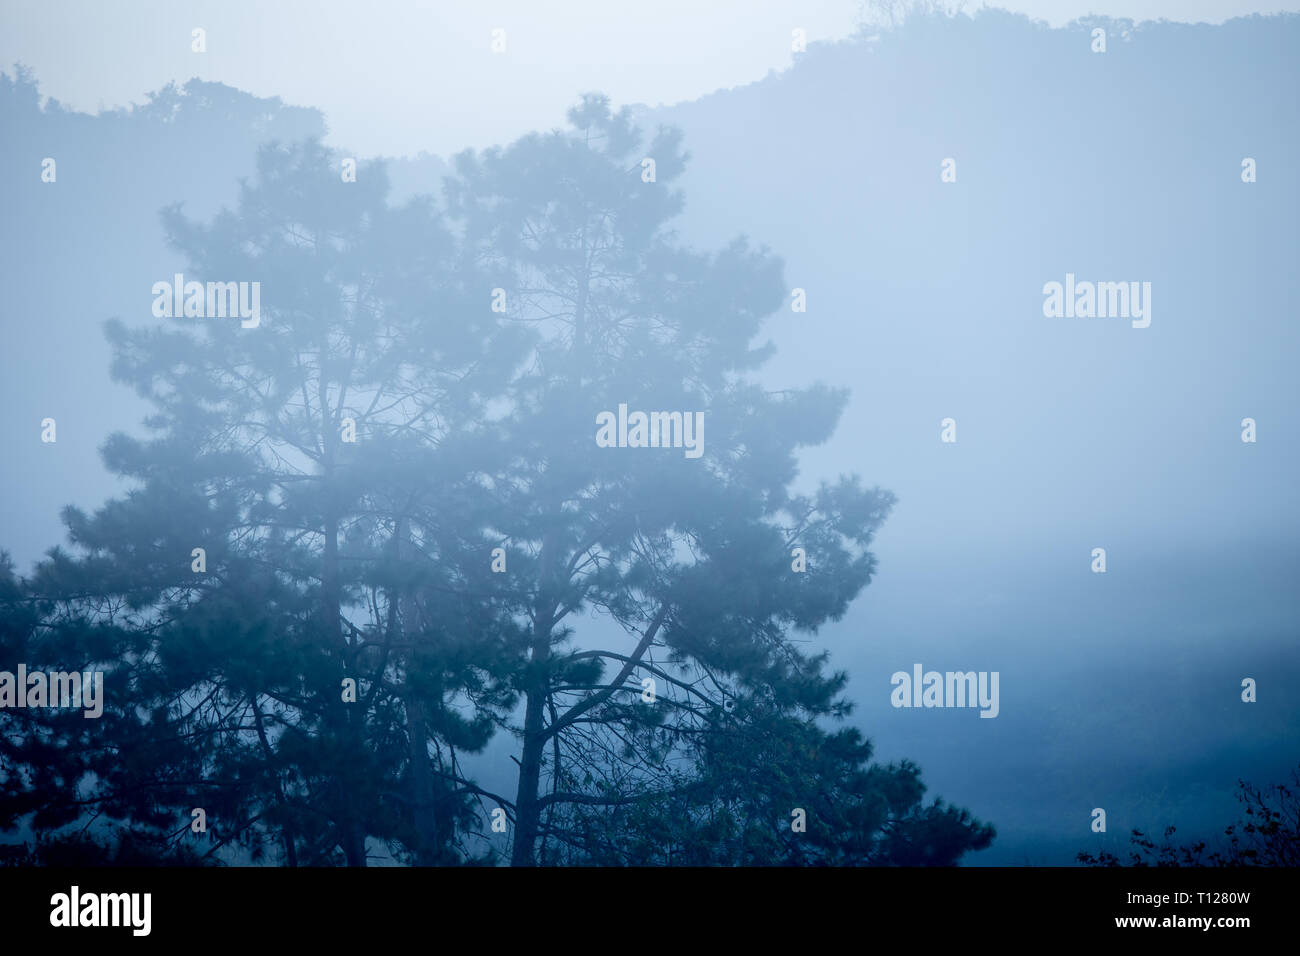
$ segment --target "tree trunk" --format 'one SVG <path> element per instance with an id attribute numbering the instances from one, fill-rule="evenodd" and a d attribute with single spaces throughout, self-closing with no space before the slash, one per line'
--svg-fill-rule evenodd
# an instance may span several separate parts
<path id="1" fill-rule="evenodd" d="M 406 712 L 410 768 L 412 828 L 416 836 L 416 844 L 413 848 L 418 866 L 435 866 L 438 861 L 438 847 L 436 809 L 434 803 L 427 745 L 428 728 L 424 701 L 412 694 L 407 697 L 405 708 Z"/>
<path id="2" fill-rule="evenodd" d="M 545 706 L 548 698 L 550 678 L 548 665 L 556 610 L 554 576 L 558 547 L 557 536 L 552 530 L 544 534 L 539 563 L 539 588 L 533 611 L 533 637 L 529 666 L 530 677 L 526 688 L 524 735 L 516 800 L 516 825 L 511 861 L 512 866 L 535 866 L 534 852 L 540 829 L 540 809 L 538 804 L 542 759 L 546 744 Z"/>
<path id="3" fill-rule="evenodd" d="M 406 685 L 403 696 L 408 744 L 411 827 L 414 836 L 412 849 L 418 866 L 431 866 L 437 864 L 439 846 L 437 821 L 428 751 L 428 726 L 426 702 L 411 684 L 410 667 L 415 652 L 408 649 Z M 398 609 L 396 624 L 402 644 L 413 645 L 419 632 L 417 604 L 409 593 L 403 592 L 391 596 Z M 395 523 L 393 550 L 400 571 L 401 562 L 410 559 L 415 549 L 411 546 L 409 520 L 401 516 Z"/>
<path id="4" fill-rule="evenodd" d="M 342 631 L 338 549 L 338 521 L 329 503 L 325 520 L 322 580 L 323 627 L 328 641 L 335 646 L 341 655 L 345 674 L 354 677 L 350 651 Z M 340 842 L 349 867 L 366 867 L 365 836 L 355 802 L 353 780 L 359 764 L 347 759 L 336 777 L 340 798 Z M 363 744 L 357 705 L 342 703 L 344 720 L 342 738 L 344 754 L 360 754 Z"/>
<path id="5" fill-rule="evenodd" d="M 526 703 L 523 744 L 516 801 L 516 825 L 511 861 L 511 866 L 531 866 L 535 864 L 534 851 L 540 828 L 540 810 L 538 805 L 541 765 L 546 743 L 544 718 L 547 684 L 546 666 L 550 651 L 550 619 L 534 623 L 534 640 L 529 667 L 534 673 L 532 684 L 526 692 Z"/>

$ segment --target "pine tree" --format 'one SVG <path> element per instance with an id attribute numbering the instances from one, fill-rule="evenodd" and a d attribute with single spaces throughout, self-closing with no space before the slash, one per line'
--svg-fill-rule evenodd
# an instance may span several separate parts
<path id="1" fill-rule="evenodd" d="M 114 435 L 103 457 L 133 489 L 92 514 L 66 509 L 71 550 L 54 549 L 29 580 L 0 567 L 4 650 L 25 661 L 109 672 L 102 721 L 45 712 L 0 715 L 19 731 L 4 737 L 0 828 L 29 821 L 46 854 L 86 852 L 59 829 L 111 820 L 121 831 L 101 851 L 114 858 L 192 859 L 191 808 L 203 807 L 210 825 L 204 860 L 231 846 L 287 864 L 366 863 L 368 838 L 385 841 L 398 860 L 434 865 L 478 859 L 487 799 L 512 815 L 511 863 L 950 863 L 991 840 L 992 830 L 942 802 L 927 804 L 913 764 L 879 766 L 848 718 L 847 676 L 801 644 L 844 613 L 875 571 L 870 545 L 895 499 L 849 475 L 797 491 L 798 450 L 830 437 L 846 395 L 824 386 L 768 391 L 756 374 L 773 349 L 754 340 L 786 298 L 780 260 L 740 238 L 711 254 L 689 249 L 673 232 L 686 156 L 674 130 L 645 141 L 628 116 L 594 95 L 570 112 L 571 128 L 457 159 L 441 210 L 428 198 L 392 208 L 378 164 L 342 183 L 335 157 L 315 142 L 264 149 L 237 206 L 204 226 L 169 208 L 163 219 L 192 281 L 260 281 L 262 322 L 179 316 L 164 329 L 108 324 L 116 374 L 155 406 L 146 440 Z M 483 747 L 500 726 L 519 735 L 514 800 L 484 791 L 459 758 Z M 619 408 L 668 414 L 676 447 L 604 447 L 597 423 Z"/>
<path id="2" fill-rule="evenodd" d="M 136 487 L 90 516 L 70 507 L 64 515 L 76 555 L 57 548 L 24 586 L 40 623 L 19 659 L 71 660 L 108 669 L 109 708 L 102 720 L 58 724 L 56 746 L 68 766 L 48 767 L 50 720 L 29 713 L 24 747 L 11 749 L 5 820 L 37 805 L 37 830 L 93 813 L 159 839 L 186 839 L 191 807 L 205 808 L 214 849 L 239 840 L 256 855 L 272 833 L 286 862 L 365 864 L 367 836 L 389 839 L 407 859 L 446 863 L 472 791 L 447 785 L 438 764 L 484 744 L 494 726 L 488 712 L 509 702 L 509 692 L 491 672 L 494 653 L 513 633 L 491 602 L 407 600 L 413 589 L 465 592 L 447 573 L 468 562 L 439 562 L 437 551 L 473 546 L 474 530 L 458 525 L 459 509 L 474 496 L 447 462 L 469 444 L 495 386 L 505 380 L 523 336 L 498 324 L 463 262 L 430 200 L 389 207 L 382 167 L 366 168 L 354 184 L 340 181 L 337 157 L 309 142 L 261 151 L 257 181 L 243 187 L 238 207 L 201 226 L 173 207 L 163 214 L 170 240 L 185 256 L 187 281 L 259 281 L 262 318 L 254 328 L 235 318 L 179 316 L 164 329 L 107 324 L 116 355 L 112 372 L 155 405 L 146 440 L 115 434 L 103 451 L 108 466 Z M 58 772 L 57 786 L 42 788 L 42 776 Z"/>
<path id="3" fill-rule="evenodd" d="M 858 774 L 867 754 L 848 738 L 822 736 L 816 722 L 846 717 L 845 674 L 826 672 L 826 655 L 801 651 L 799 637 L 840 616 L 873 575 L 871 540 L 893 504 L 893 495 L 845 476 L 807 493 L 796 493 L 797 450 L 830 436 L 846 396 L 822 386 L 771 392 L 752 375 L 772 350 L 754 343 L 764 318 L 778 311 L 786 296 L 780 260 L 739 238 L 714 254 L 692 251 L 671 230 L 684 199 L 674 186 L 687 162 L 677 132 L 663 129 L 647 144 L 626 111 L 612 113 L 605 98 L 591 95 L 569 113 L 570 130 L 525 137 L 507 148 L 460 155 L 447 190 L 448 209 L 479 260 L 494 265 L 512 320 L 538 332 L 538 340 L 524 371 L 511 382 L 511 411 L 501 437 L 515 456 L 507 470 L 483 473 L 502 505 L 495 524 L 513 563 L 506 582 L 530 636 L 518 680 L 524 703 L 511 860 L 514 865 L 608 859 L 610 840 L 592 835 L 630 807 L 665 827 L 664 807 L 677 805 L 690 827 L 727 801 L 715 787 L 728 773 L 779 774 L 785 759 L 763 742 L 763 723 L 818 737 L 846 753 L 823 769 L 836 776 Z M 703 415 L 703 454 L 696 457 L 676 448 L 601 448 L 595 439 L 599 417 L 620 407 Z M 913 786 L 915 800 L 897 800 L 867 821 L 879 829 L 917 804 L 913 770 L 871 770 L 877 803 L 890 788 Z M 990 834 L 962 816 L 940 854 L 946 861 L 987 842 Z M 782 799 L 807 801 L 842 784 L 805 765 Z M 575 631 L 607 617 L 622 633 L 575 641 Z M 772 793 L 766 824 L 790 819 Z M 661 858 L 652 840 L 627 863 Z M 807 568 L 795 569 L 794 549 L 801 548 Z M 798 854 L 775 850 L 740 860 Z"/>

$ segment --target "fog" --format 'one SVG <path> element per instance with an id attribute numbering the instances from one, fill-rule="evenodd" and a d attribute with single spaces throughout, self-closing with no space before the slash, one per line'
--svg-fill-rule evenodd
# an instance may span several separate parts
<path id="1" fill-rule="evenodd" d="M 812 637 L 850 677 L 851 722 L 875 743 L 879 759 L 915 759 L 929 789 L 998 827 L 998 838 L 966 864 L 1070 864 L 1080 850 L 1125 852 L 1131 828 L 1211 839 L 1236 818 L 1236 781 L 1281 782 L 1300 759 L 1300 545 L 1297 297 L 1300 16 L 1248 17 L 1207 24 L 1090 20 L 1052 25 L 1003 11 L 915 18 L 894 29 L 861 28 L 857 9 L 837 9 L 805 51 L 762 64 L 738 55 L 720 58 L 729 70 L 675 77 L 654 63 L 628 88 L 646 90 L 663 74 L 666 91 L 629 101 L 642 128 L 679 127 L 689 156 L 677 229 L 692 246 L 714 250 L 743 234 L 781 258 L 789 294 L 758 336 L 776 347 L 756 377 L 772 391 L 824 383 L 851 393 L 840 423 L 826 443 L 801 449 L 798 489 L 853 472 L 899 499 L 875 541 L 876 575 L 847 613 Z M 8 74 L 0 98 L 0 260 L 4 275 L 0 491 L 5 502 L 0 541 L 24 572 L 65 535 L 58 514 L 68 503 L 91 509 L 129 487 L 104 469 L 98 450 L 113 431 L 139 433 L 149 405 L 110 377 L 104 319 L 149 327 L 152 284 L 186 266 L 165 243 L 158 210 L 175 202 L 201 222 L 235 202 L 261 142 L 326 136 L 347 155 L 387 161 L 393 202 L 440 190 L 454 152 L 559 126 L 589 77 L 569 74 L 519 101 L 509 119 L 439 129 L 410 88 L 349 109 L 346 144 L 304 80 L 291 93 L 265 77 L 243 89 L 207 82 L 161 93 L 151 105 L 92 114 L 36 101 L 76 70 L 32 39 L 34 75 Z M 1000 672 L 1000 713 L 891 706 L 891 674 L 924 670 Z M 1047 317 L 1044 285 L 1077 281 L 1150 283 L 1146 328 L 1125 317 Z M 487 790 L 508 790 L 514 741 L 502 733 L 467 763 Z M 502 91 L 485 80 L 456 85 L 457 117 L 490 109 Z M 39 422 L 58 419 L 58 445 L 41 444 Z M 42 158 L 57 157 L 57 185 L 40 181 Z M 1090 831 L 1092 810 L 1106 809 L 1107 833 Z M 1258 702 L 1242 702 L 1243 679 L 1257 681 Z M 1106 30 L 1107 51 L 1092 52 L 1094 28 Z M 1256 441 L 1242 441 L 1245 418 L 1255 421 Z M 526 87 L 527 70 L 501 82 Z M 1247 157 L 1258 178 L 1242 181 Z"/>

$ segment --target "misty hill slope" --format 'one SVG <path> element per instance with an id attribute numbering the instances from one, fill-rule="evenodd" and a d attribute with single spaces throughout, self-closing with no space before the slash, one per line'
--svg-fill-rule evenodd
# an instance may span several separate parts
<path id="1" fill-rule="evenodd" d="M 898 493 L 901 502 L 879 539 L 880 576 L 826 643 L 853 675 L 860 719 L 886 753 L 916 757 L 936 787 L 998 823 L 1000 838 L 977 862 L 1066 862 L 1091 840 L 1088 812 L 1100 804 L 1112 813 L 1108 839 L 1121 846 L 1131 825 L 1214 833 L 1232 817 L 1235 777 L 1280 781 L 1299 754 L 1296 644 L 1299 505 L 1293 492 L 1300 427 L 1297 379 L 1297 133 L 1300 117 L 1300 17 L 1250 17 L 1215 27 L 1088 20 L 1059 30 L 993 10 L 971 18 L 918 18 L 879 39 L 814 46 L 790 71 L 672 108 L 638 111 L 644 123 L 681 126 L 690 151 L 683 232 L 705 245 L 744 231 L 786 257 L 788 286 L 806 289 L 807 313 L 778 315 L 767 327 L 778 348 L 766 375 L 774 388 L 815 378 L 853 389 L 851 404 L 832 441 L 805 456 L 808 477 L 852 469 Z M 1001 716 L 978 720 L 973 712 L 893 710 L 888 676 L 919 661 L 928 668 L 1003 671 Z M 1150 327 L 1119 318 L 1045 318 L 1043 286 L 1072 274 L 1080 281 L 1151 282 Z M 1270 674 L 1268 705 L 1239 702 L 1241 677 Z M 1108 549 L 1107 574 L 1090 573 L 1092 548 Z M 940 421 L 955 418 L 958 442 L 940 442 Z M 1258 422 L 1258 443 L 1240 441 L 1244 417 Z M 1256 160 L 1258 182 L 1242 182 L 1243 158 Z M 1106 53 L 1091 51 L 1095 27 L 1107 30 Z M 955 159 L 957 182 L 941 182 L 941 163 Z"/>

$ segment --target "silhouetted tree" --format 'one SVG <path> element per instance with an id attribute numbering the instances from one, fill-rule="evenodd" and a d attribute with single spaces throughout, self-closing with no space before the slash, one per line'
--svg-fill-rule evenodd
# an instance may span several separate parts
<path id="1" fill-rule="evenodd" d="M 445 579 L 468 561 L 433 561 L 429 551 L 467 546 L 455 524 L 468 495 L 442 461 L 482 418 L 485 399 L 507 375 L 521 336 L 499 327 L 455 255 L 455 243 L 426 199 L 391 209 L 381 167 L 365 168 L 355 183 L 342 183 L 336 159 L 312 141 L 299 147 L 263 149 L 256 183 L 244 185 L 238 208 L 201 227 L 170 208 L 163 217 L 171 240 L 188 257 L 188 281 L 260 281 L 262 324 L 244 329 L 237 318 L 175 318 L 168 329 L 107 326 L 116 354 L 113 371 L 155 406 L 147 441 L 116 434 L 103 450 L 107 466 L 139 487 L 90 516 L 70 507 L 64 515 L 77 557 L 57 548 L 36 570 L 21 608 L 36 607 L 39 627 L 27 620 L 4 659 L 70 661 L 109 668 L 109 710 L 99 722 L 28 712 L 7 715 L 25 726 L 21 745 L 7 748 L 6 822 L 37 806 L 37 829 L 94 813 L 183 838 L 191 807 L 205 807 L 219 846 L 240 838 L 256 853 L 258 832 L 275 832 L 288 862 L 328 862 L 336 847 L 349 865 L 364 865 L 368 834 L 395 840 L 421 862 L 444 862 L 458 823 L 467 821 L 469 791 L 451 792 L 430 764 L 453 754 L 428 752 L 434 734 L 446 748 L 480 748 L 492 732 L 492 721 L 474 708 L 508 704 L 509 692 L 489 675 L 493 648 L 511 634 L 489 601 L 402 604 L 414 587 L 464 594 Z M 343 681 L 355 681 L 355 703 L 344 700 Z M 412 518 L 422 498 L 439 506 Z"/>
<path id="2" fill-rule="evenodd" d="M 861 853 L 836 840 L 800 851 L 781 840 L 737 854 L 739 860 L 870 859 L 882 828 L 916 804 L 884 796 L 914 772 L 904 768 L 861 770 L 869 752 L 847 738 L 822 736 L 815 721 L 847 716 L 843 673 L 825 673 L 826 655 L 802 652 L 795 637 L 839 616 L 870 579 L 875 560 L 866 548 L 894 502 L 891 494 L 844 477 L 807 494 L 793 492 L 797 449 L 828 438 L 846 396 L 824 387 L 767 392 L 748 376 L 772 351 L 753 340 L 786 296 L 779 260 L 739 239 L 714 254 L 684 247 L 669 227 L 683 200 L 672 184 L 685 168 L 678 133 L 664 129 L 646 143 L 626 112 L 613 113 L 604 97 L 588 96 L 569 115 L 571 129 L 524 137 L 507 148 L 459 155 L 446 189 L 448 210 L 475 256 L 507 296 L 509 316 L 539 334 L 531 360 L 510 386 L 511 406 L 500 436 L 513 454 L 507 470 L 483 475 L 501 503 L 493 521 L 512 563 L 502 582 L 524 619 L 530 642 L 516 679 L 524 701 L 511 863 L 613 859 L 591 813 L 636 806 L 663 828 L 665 807 L 682 806 L 681 826 L 723 811 L 737 782 L 759 779 L 736 831 L 744 839 L 788 824 L 792 806 L 815 806 L 821 835 L 870 802 L 852 823 Z M 702 456 L 662 448 L 612 449 L 596 443 L 597 416 L 620 407 L 704 414 Z M 764 741 L 764 722 L 826 741 L 828 760 L 795 768 Z M 963 818 L 937 855 L 946 861 L 988 841 L 988 832 Z M 591 642 L 571 639 L 582 618 L 609 618 L 620 630 Z M 636 854 L 614 853 L 623 863 L 665 857 L 650 838 Z M 793 549 L 806 553 L 806 572 L 793 569 Z"/>
<path id="3" fill-rule="evenodd" d="M 1174 842 L 1175 826 L 1166 827 L 1159 843 L 1140 830 L 1134 829 L 1130 837 L 1131 849 L 1127 863 L 1116 854 L 1106 851 L 1096 853 L 1080 852 L 1076 858 L 1079 862 L 1093 866 L 1175 867 L 1180 866 L 1300 866 L 1300 768 L 1293 771 L 1290 785 L 1284 783 L 1262 788 L 1243 780 L 1238 781 L 1237 799 L 1244 807 L 1243 818 L 1225 828 L 1221 847 L 1211 849 L 1205 840 L 1180 845 Z"/>
<path id="4" fill-rule="evenodd" d="M 662 801 L 635 800 L 601 809 L 575 803 L 563 819 L 566 827 L 578 837 L 564 844 L 557 858 L 566 863 L 761 866 L 784 865 L 953 865 L 967 852 L 989 846 L 995 834 L 992 827 L 973 820 L 967 812 L 938 800 L 926 804 L 918 767 L 907 761 L 885 766 L 871 763 L 872 748 L 854 728 L 842 728 L 830 734 L 811 722 L 751 700 L 751 710 L 695 738 L 696 763 L 682 774 L 677 789 Z"/>
<path id="5" fill-rule="evenodd" d="M 853 730 L 831 728 L 850 714 L 845 675 L 799 642 L 842 614 L 873 575 L 872 541 L 894 498 L 849 476 L 796 492 L 797 450 L 831 435 L 846 395 L 820 386 L 769 392 L 751 377 L 772 350 L 754 339 L 786 297 L 779 260 L 739 239 L 713 254 L 689 250 L 671 231 L 685 155 L 673 130 L 644 143 L 628 117 L 593 95 L 570 112 L 571 128 L 457 159 L 441 212 L 429 198 L 390 207 L 381 166 L 341 182 L 336 158 L 315 142 L 264 148 L 236 207 L 202 226 L 171 207 L 163 220 L 191 281 L 260 281 L 262 323 L 243 329 L 238 318 L 174 318 L 166 329 L 109 323 L 115 373 L 154 406 L 147 440 L 115 435 L 103 449 L 106 464 L 135 487 L 93 514 L 65 510 L 72 551 L 54 549 L 27 580 L 0 564 L 5 659 L 109 673 L 102 720 L 42 710 L 2 714 L 0 827 L 27 820 L 45 848 L 63 846 L 56 832 L 74 822 L 109 832 L 66 847 L 111 858 L 147 845 L 158 861 L 191 858 L 190 807 L 204 807 L 211 830 L 203 859 L 230 845 L 288 863 L 366 863 L 366 838 L 382 838 L 401 860 L 432 865 L 473 859 L 486 797 L 514 815 L 511 863 L 949 863 L 992 839 L 992 830 L 940 801 L 927 805 L 913 764 L 872 765 L 870 745 Z M 597 415 L 620 407 L 704 416 L 698 456 L 684 448 L 609 449 L 595 442 Z M 456 756 L 482 748 L 500 725 L 521 739 L 514 801 L 482 790 Z M 790 829 L 792 811 L 806 814 L 806 832 Z"/>

